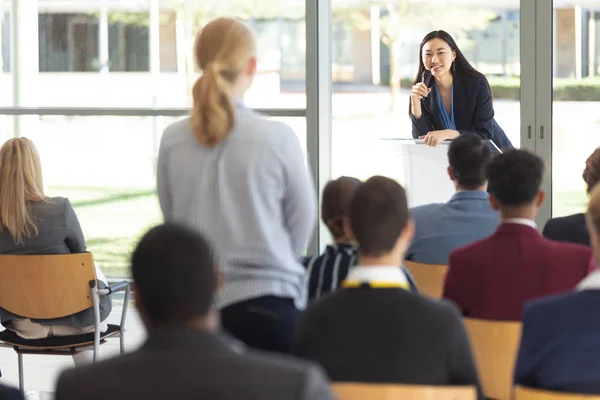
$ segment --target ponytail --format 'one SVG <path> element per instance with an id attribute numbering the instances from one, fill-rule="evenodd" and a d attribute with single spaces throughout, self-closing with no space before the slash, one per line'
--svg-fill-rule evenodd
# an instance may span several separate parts
<path id="1" fill-rule="evenodd" d="M 192 91 L 193 99 L 193 107 L 191 113 L 191 123 L 192 131 L 200 143 L 205 146 L 214 147 L 220 144 L 227 136 L 233 127 L 235 120 L 235 113 L 230 84 L 223 74 L 231 75 L 228 71 L 224 71 L 217 65 L 211 64 L 206 67 L 194 86 Z"/>

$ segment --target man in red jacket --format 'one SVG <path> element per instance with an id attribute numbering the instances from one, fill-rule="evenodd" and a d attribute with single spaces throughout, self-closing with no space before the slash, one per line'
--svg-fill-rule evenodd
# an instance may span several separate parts
<path id="1" fill-rule="evenodd" d="M 520 321 L 524 303 L 529 300 L 573 289 L 595 266 L 590 248 L 572 244 L 547 240 L 538 233 L 535 218 L 544 199 L 544 192 L 540 191 L 544 170 L 543 161 L 536 155 L 523 150 L 509 150 L 493 159 L 488 168 L 488 190 L 492 207 L 500 212 L 501 224 L 492 236 L 456 250 L 450 255 L 449 268 L 444 287 L 444 297 L 455 302 L 467 317 L 496 320 Z"/>

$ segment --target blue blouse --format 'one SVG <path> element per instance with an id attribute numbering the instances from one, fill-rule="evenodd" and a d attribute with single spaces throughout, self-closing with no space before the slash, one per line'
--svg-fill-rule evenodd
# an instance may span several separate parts
<path id="1" fill-rule="evenodd" d="M 440 112 L 441 121 L 445 128 L 446 129 L 457 130 L 454 118 L 453 101 L 453 85 L 451 89 L 452 96 L 451 94 L 451 99 L 450 114 L 448 114 L 441 98 L 441 96 L 437 88 L 437 84 L 433 84 L 433 90 L 435 97 L 436 104 Z"/>

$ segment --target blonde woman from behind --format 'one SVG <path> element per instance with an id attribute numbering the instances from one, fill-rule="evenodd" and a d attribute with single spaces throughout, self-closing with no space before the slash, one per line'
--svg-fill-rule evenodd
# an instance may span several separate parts
<path id="1" fill-rule="evenodd" d="M 223 278 L 223 285 L 214 302 L 221 311 L 223 329 L 252 347 L 281 352 L 289 352 L 295 324 L 306 301 L 306 272 L 299 260 L 316 220 L 316 196 L 311 177 L 305 166 L 305 159 L 297 137 L 287 125 L 268 119 L 244 106 L 243 98 L 253 81 L 257 68 L 255 35 L 245 24 L 234 19 L 220 18 L 210 22 L 202 29 L 195 43 L 195 57 L 202 74 L 193 88 L 194 105 L 190 117 L 166 128 L 160 147 L 157 171 L 157 182 L 160 205 L 166 222 L 180 223 L 203 233 L 214 244 Z"/>
<path id="2" fill-rule="evenodd" d="M 33 142 L 26 138 L 15 138 L 7 141 L 0 148 L 0 254 L 65 254 L 86 252 L 85 240 L 77 217 L 68 199 L 61 197 L 47 197 L 44 192 L 40 157 Z M 67 317 L 49 320 L 32 320 L 22 318 L 0 308 L 0 320 L 3 325 L 25 339 L 38 339 L 54 336 L 65 336 L 94 332 L 94 316 L 92 308 Z M 100 313 L 101 321 L 105 321 L 111 310 L 111 299 L 107 296 L 102 296 L 100 304 Z M 92 353 L 86 351 L 73 356 L 76 363 L 88 361 Z M 106 286 L 106 279 L 99 268 L 95 268 L 101 289 Z M 104 322 L 101 327 L 105 331 L 108 327 Z"/>

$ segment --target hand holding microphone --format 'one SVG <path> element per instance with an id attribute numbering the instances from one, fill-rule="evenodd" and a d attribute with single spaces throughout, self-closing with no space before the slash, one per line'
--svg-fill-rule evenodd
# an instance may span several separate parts
<path id="1" fill-rule="evenodd" d="M 428 70 L 424 70 L 422 74 L 422 81 L 414 85 L 411 89 L 410 95 L 412 100 L 416 101 L 420 101 L 425 97 L 427 97 L 431 90 L 432 80 L 432 73 Z"/>

